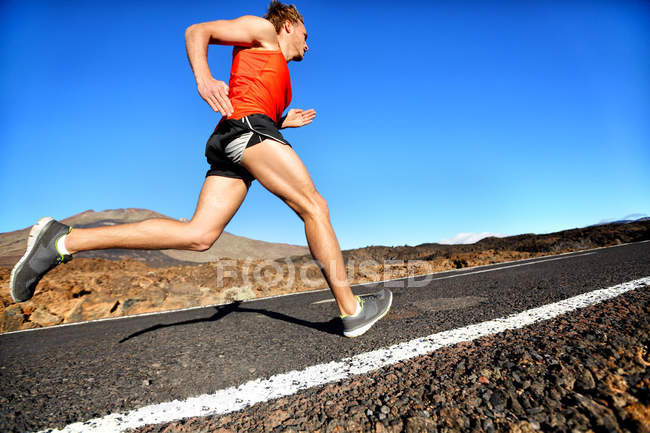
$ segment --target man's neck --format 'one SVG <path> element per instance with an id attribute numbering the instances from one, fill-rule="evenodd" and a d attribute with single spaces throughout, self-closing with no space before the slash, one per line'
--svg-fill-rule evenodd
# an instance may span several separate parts
<path id="1" fill-rule="evenodd" d="M 287 39 L 282 38 L 278 38 L 278 43 L 281 51 L 287 62 L 288 64 L 291 60 L 292 59 L 288 57 L 289 55 L 290 50 L 288 45 L 288 41 L 285 40 Z"/>

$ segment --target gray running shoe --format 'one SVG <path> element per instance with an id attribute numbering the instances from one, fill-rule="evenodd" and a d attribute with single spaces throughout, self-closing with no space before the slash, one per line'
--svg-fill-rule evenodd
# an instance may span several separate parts
<path id="1" fill-rule="evenodd" d="M 10 292 L 14 302 L 23 302 L 29 300 L 33 295 L 38 283 L 47 272 L 59 264 L 72 260 L 72 255 L 61 255 L 56 248 L 56 241 L 62 236 L 70 232 L 72 228 L 49 217 L 40 219 L 32 228 L 29 235 L 27 249 L 24 255 L 12 270 L 10 278 Z"/>
<path id="2" fill-rule="evenodd" d="M 361 312 L 356 316 L 341 316 L 343 324 L 343 334 L 347 337 L 356 337 L 361 335 L 368 331 L 373 324 L 387 314 L 391 306 L 393 297 L 392 293 L 389 289 L 383 288 L 382 290 L 372 295 L 356 296 L 357 300 L 361 306 Z"/>

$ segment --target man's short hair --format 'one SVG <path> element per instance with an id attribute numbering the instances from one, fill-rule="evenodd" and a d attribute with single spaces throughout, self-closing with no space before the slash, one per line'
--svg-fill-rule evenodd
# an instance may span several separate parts
<path id="1" fill-rule="evenodd" d="M 273 23 L 277 33 L 279 33 L 284 23 L 287 21 L 294 23 L 304 23 L 302 15 L 298 11 L 295 5 L 288 5 L 276 0 L 272 0 L 264 17 L 266 19 Z"/>

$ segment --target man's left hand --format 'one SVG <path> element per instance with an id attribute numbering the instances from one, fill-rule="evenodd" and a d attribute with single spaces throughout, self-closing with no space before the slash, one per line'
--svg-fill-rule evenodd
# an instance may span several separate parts
<path id="1" fill-rule="evenodd" d="M 316 115 L 316 111 L 313 109 L 304 110 L 300 109 L 290 109 L 284 119 L 281 125 L 281 128 L 296 127 L 300 127 L 308 124 L 312 122 Z"/>

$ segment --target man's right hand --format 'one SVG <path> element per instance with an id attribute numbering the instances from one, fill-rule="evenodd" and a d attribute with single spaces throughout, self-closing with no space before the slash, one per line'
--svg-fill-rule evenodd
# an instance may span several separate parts
<path id="1" fill-rule="evenodd" d="M 224 116 L 228 116 L 235 112 L 228 97 L 229 89 L 228 85 L 224 82 L 210 78 L 208 80 L 197 83 L 198 91 L 200 95 L 210 106 L 215 112 L 219 112 Z"/>

